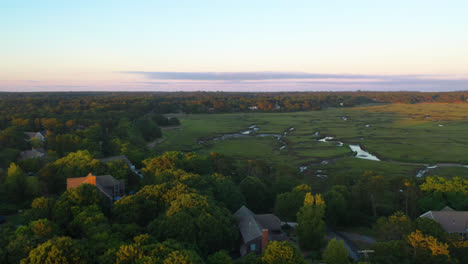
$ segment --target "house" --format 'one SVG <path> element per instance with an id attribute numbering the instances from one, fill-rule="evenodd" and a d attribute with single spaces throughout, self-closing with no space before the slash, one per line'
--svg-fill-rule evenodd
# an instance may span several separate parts
<path id="1" fill-rule="evenodd" d="M 249 106 L 248 109 L 251 110 L 258 110 L 258 106 Z"/>
<path id="2" fill-rule="evenodd" d="M 108 198 L 112 201 L 116 201 L 125 195 L 125 184 L 124 180 L 116 180 L 113 176 L 109 175 L 95 176 L 90 172 L 86 177 L 74 178 L 67 178 L 67 190 L 77 187 L 82 184 L 91 184 L 96 186 L 100 192 L 104 194 Z"/>
<path id="3" fill-rule="evenodd" d="M 33 158 L 42 158 L 46 155 L 45 154 L 43 150 L 44 149 L 31 149 L 33 150 L 29 150 L 20 152 L 19 160 L 23 160 Z"/>
<path id="4" fill-rule="evenodd" d="M 251 252 L 257 254 L 261 254 L 269 241 L 282 241 L 286 240 L 286 235 L 281 230 L 281 222 L 279 218 L 272 214 L 268 214 L 256 215 L 246 207 L 242 206 L 234 215 L 237 220 L 238 225 L 242 238 L 242 242 L 240 246 L 240 254 L 243 256 Z"/>
<path id="5" fill-rule="evenodd" d="M 447 206 L 440 211 L 429 211 L 425 213 L 420 216 L 421 217 L 432 219 L 440 223 L 443 229 L 448 233 L 458 233 L 464 237 L 468 232 L 468 211 L 457 211 Z"/>
<path id="6" fill-rule="evenodd" d="M 29 141 L 34 138 L 38 138 L 39 139 L 43 142 L 47 141 L 46 140 L 46 137 L 47 131 L 41 131 L 37 132 L 23 132 L 26 134 L 27 138 L 26 140 Z"/>

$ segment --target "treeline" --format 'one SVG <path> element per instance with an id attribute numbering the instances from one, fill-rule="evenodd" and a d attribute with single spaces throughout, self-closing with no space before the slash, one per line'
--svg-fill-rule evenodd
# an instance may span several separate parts
<path id="1" fill-rule="evenodd" d="M 424 92 L 330 92 L 252 93 L 197 92 L 157 93 L 0 93 L 0 127 L 5 126 L 6 122 L 18 117 L 31 119 L 42 118 L 71 118 L 92 119 L 97 116 L 107 116 L 124 111 L 131 117 L 137 117 L 149 112 L 162 113 L 178 113 L 238 112 L 255 110 L 266 111 L 285 111 L 318 110 L 324 107 L 351 106 L 369 103 L 466 103 L 468 98 L 468 92 L 440 92 L 434 93 Z"/>

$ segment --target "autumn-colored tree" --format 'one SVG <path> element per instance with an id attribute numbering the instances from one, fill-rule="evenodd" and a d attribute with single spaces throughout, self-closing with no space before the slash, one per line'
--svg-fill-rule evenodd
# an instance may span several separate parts
<path id="1" fill-rule="evenodd" d="M 446 243 L 439 242 L 435 237 L 423 234 L 421 231 L 417 230 L 409 234 L 407 239 L 409 243 L 413 249 L 413 259 L 419 262 L 429 261 L 426 259 L 431 259 L 431 257 L 436 257 L 440 256 L 444 257 L 449 258 L 449 245 Z"/>
<path id="2" fill-rule="evenodd" d="M 286 241 L 281 242 L 277 241 L 270 241 L 267 245 L 261 259 L 262 263 L 267 264 L 300 264 L 305 263 L 304 259 L 301 253 L 298 248 L 291 243 Z"/>

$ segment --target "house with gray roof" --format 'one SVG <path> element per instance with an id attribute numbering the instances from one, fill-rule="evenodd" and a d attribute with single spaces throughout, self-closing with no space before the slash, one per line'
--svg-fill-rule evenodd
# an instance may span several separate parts
<path id="1" fill-rule="evenodd" d="M 237 221 L 242 240 L 240 247 L 240 254 L 243 256 L 251 252 L 257 254 L 261 254 L 265 247 L 268 241 L 282 241 L 286 240 L 286 235 L 281 230 L 281 222 L 279 218 L 272 214 L 265 214 L 257 215 L 243 205 L 240 209 L 235 212 L 234 216 Z"/>
<path id="2" fill-rule="evenodd" d="M 429 211 L 425 213 L 420 216 L 421 217 L 432 219 L 440 223 L 443 229 L 448 233 L 457 233 L 464 236 L 468 233 L 468 211 L 456 211 L 448 206 L 443 209 L 439 211 Z"/>

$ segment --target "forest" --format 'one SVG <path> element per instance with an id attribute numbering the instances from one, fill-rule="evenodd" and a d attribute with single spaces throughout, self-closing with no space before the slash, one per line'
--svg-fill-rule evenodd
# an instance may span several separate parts
<path id="1" fill-rule="evenodd" d="M 454 156 L 463 156 L 465 138 L 451 139 L 466 125 L 464 107 L 468 100 L 468 92 L 432 93 L 407 92 L 279 93 L 73 93 L 0 93 L 0 246 L 0 263 L 208 263 L 267 264 L 288 263 L 468 263 L 468 239 L 456 233 L 447 233 L 439 222 L 419 216 L 428 211 L 450 210 L 468 211 L 468 180 L 465 169 L 466 159 L 443 160 L 444 153 L 427 158 L 427 151 L 415 151 L 438 132 L 434 129 L 445 129 L 441 138 L 449 138 L 454 147 Z M 239 229 L 236 213 L 243 205 L 256 214 L 275 215 L 281 220 L 281 232 L 288 236 L 285 241 L 270 241 L 259 253 L 239 254 L 239 246 L 245 238 Z M 379 151 L 380 164 L 352 159 L 351 152 L 326 142 L 322 147 L 315 127 L 308 129 L 299 125 L 313 120 L 322 131 L 352 143 L 364 137 L 371 142 L 362 145 Z M 81 184 L 69 189 L 70 180 L 88 176 L 110 175 L 125 185 L 125 194 L 109 200 L 95 184 Z M 272 134 L 290 133 L 280 139 L 251 138 L 213 141 L 215 137 L 233 132 L 252 124 Z M 319 118 L 329 126 L 336 123 L 335 117 L 342 122 L 368 118 L 393 132 L 381 135 L 376 130 L 363 135 L 364 123 L 351 127 L 349 122 L 325 129 Z M 416 177 L 413 170 L 419 169 L 416 164 L 461 163 L 456 168 L 442 168 L 439 175 L 427 173 L 425 177 Z M 404 140 L 396 135 L 403 133 L 421 139 L 406 149 L 396 144 Z M 300 169 L 306 162 L 309 167 L 318 162 L 316 171 L 329 171 L 326 178 Z M 412 114 L 410 122 L 402 109 L 423 106 L 420 114 Z M 254 155 L 238 152 L 235 146 L 262 149 Z M 452 113 L 446 120 L 435 116 L 443 110 Z M 269 150 L 274 143 L 292 150 Z M 369 255 L 356 253 L 361 250 L 369 250 Z M 412 160 L 406 155 L 405 151 L 412 153 Z M 363 239 L 353 239 L 358 233 Z"/>

